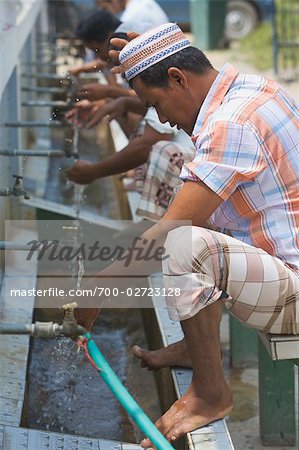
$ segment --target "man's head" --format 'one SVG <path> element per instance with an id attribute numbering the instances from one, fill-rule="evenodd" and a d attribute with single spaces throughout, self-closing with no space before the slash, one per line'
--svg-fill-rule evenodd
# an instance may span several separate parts
<path id="1" fill-rule="evenodd" d="M 147 32 L 130 42 L 120 53 L 120 61 L 126 78 L 146 106 L 155 106 L 161 122 L 168 122 L 172 125 L 177 125 L 191 135 L 198 112 L 217 73 L 203 53 L 199 50 L 193 47 L 177 25 L 168 23 Z"/>
<path id="2" fill-rule="evenodd" d="M 122 12 L 125 9 L 126 5 L 126 0 L 96 0 L 96 5 L 99 7 L 107 10 L 113 14 L 118 14 Z"/>
<path id="3" fill-rule="evenodd" d="M 107 60 L 109 59 L 108 50 L 109 52 L 109 41 L 114 32 L 121 23 L 119 19 L 108 11 L 103 9 L 99 9 L 92 12 L 82 19 L 77 28 L 76 36 L 82 40 L 85 46 L 97 53 L 102 59 Z"/>

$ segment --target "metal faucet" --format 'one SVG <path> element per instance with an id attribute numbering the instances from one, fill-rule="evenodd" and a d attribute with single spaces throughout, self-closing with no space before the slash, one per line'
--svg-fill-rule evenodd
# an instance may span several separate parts
<path id="1" fill-rule="evenodd" d="M 74 313 L 75 309 L 78 305 L 75 301 L 72 303 L 66 304 L 61 307 L 64 311 L 64 318 L 62 324 L 50 322 L 36 322 L 33 324 L 17 324 L 0 323 L 0 334 L 19 335 L 29 335 L 33 337 L 46 338 L 54 338 L 60 336 L 68 337 L 74 339 L 84 335 L 87 331 L 85 328 L 77 323 Z"/>
<path id="2" fill-rule="evenodd" d="M 30 195 L 24 190 L 23 185 L 23 177 L 18 175 L 14 175 L 12 176 L 16 179 L 13 187 L 11 193 L 12 196 L 18 197 L 23 196 L 25 200 L 26 199 L 30 199 Z"/>
<path id="3" fill-rule="evenodd" d="M 26 199 L 30 199 L 30 195 L 24 190 L 22 181 L 24 177 L 17 175 L 13 175 L 14 178 L 16 178 L 14 185 L 12 189 L 8 188 L 0 188 L 0 196 L 8 196 L 12 195 L 16 197 L 20 197 L 23 196 L 25 200 Z"/>

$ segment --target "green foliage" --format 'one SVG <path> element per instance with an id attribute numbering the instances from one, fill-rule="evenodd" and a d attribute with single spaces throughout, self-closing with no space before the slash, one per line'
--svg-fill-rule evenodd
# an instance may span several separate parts
<path id="1" fill-rule="evenodd" d="M 263 71 L 270 69 L 273 65 L 272 35 L 272 28 L 270 23 L 265 22 L 260 25 L 251 33 L 240 41 L 240 52 L 248 54 L 251 60 L 254 65 L 258 70 Z"/>

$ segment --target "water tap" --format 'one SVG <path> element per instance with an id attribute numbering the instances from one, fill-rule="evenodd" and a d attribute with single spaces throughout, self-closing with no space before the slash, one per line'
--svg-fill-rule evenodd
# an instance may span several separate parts
<path id="1" fill-rule="evenodd" d="M 72 338 L 78 337 L 84 335 L 87 331 L 84 327 L 78 324 L 75 317 L 75 309 L 77 308 L 78 304 L 75 302 L 71 303 L 65 304 L 61 307 L 64 311 L 64 317 L 62 325 L 62 334 L 65 336 Z"/>
<path id="2" fill-rule="evenodd" d="M 36 322 L 32 324 L 14 323 L 8 323 L 0 322 L 0 335 L 4 334 L 11 335 L 28 335 L 41 338 L 55 338 L 61 336 L 65 336 L 74 339 L 84 335 L 87 331 L 84 327 L 78 324 L 74 315 L 74 311 L 78 304 L 74 302 L 61 306 L 64 311 L 64 318 L 62 324 L 50 322 Z"/>
<path id="3" fill-rule="evenodd" d="M 38 322 L 38 321 L 31 325 L 31 329 L 30 333 L 32 337 L 33 336 L 43 338 L 54 338 L 59 336 L 63 336 L 68 337 L 74 339 L 84 335 L 87 331 L 84 327 L 78 324 L 75 318 L 74 312 L 76 307 L 78 306 L 76 302 L 66 304 L 61 307 L 64 311 L 64 318 L 62 324 L 55 323 L 51 322 Z"/>
<path id="4" fill-rule="evenodd" d="M 24 190 L 23 185 L 23 177 L 18 175 L 13 175 L 14 178 L 16 178 L 14 185 L 11 191 L 11 195 L 15 195 L 13 196 L 18 197 L 22 196 L 26 199 L 30 199 L 30 195 Z"/>

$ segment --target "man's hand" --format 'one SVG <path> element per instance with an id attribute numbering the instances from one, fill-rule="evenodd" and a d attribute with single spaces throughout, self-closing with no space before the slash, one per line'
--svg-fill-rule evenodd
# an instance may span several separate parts
<path id="1" fill-rule="evenodd" d="M 140 35 L 139 33 L 133 32 L 127 32 L 128 40 L 124 39 L 117 38 L 113 38 L 110 40 L 110 44 L 114 47 L 115 47 L 120 50 L 111 50 L 109 51 L 109 55 L 112 61 L 115 63 L 115 67 L 111 68 L 111 72 L 116 73 L 123 73 L 124 71 L 121 65 L 117 66 L 117 64 L 120 64 L 119 57 L 119 54 L 122 49 L 133 39 L 134 39 Z"/>
<path id="2" fill-rule="evenodd" d="M 73 67 L 68 69 L 68 72 L 69 74 L 74 76 L 77 77 L 82 73 L 82 67 L 84 66 L 76 66 L 78 67 Z"/>
<path id="3" fill-rule="evenodd" d="M 67 176 L 69 180 L 82 185 L 88 184 L 94 181 L 97 177 L 95 173 L 95 165 L 89 161 L 79 160 L 71 168 L 66 171 Z"/>
<path id="4" fill-rule="evenodd" d="M 91 101 L 104 99 L 109 97 L 109 92 L 110 86 L 108 85 L 102 85 L 98 83 L 90 83 L 82 85 L 77 92 L 77 96 L 82 99 L 86 99 Z"/>
<path id="5" fill-rule="evenodd" d="M 90 119 L 87 124 L 88 129 L 96 125 L 105 118 L 108 123 L 117 118 L 126 114 L 126 109 L 125 98 L 121 97 L 105 104 L 103 107 L 97 109 L 92 115 Z"/>
<path id="6" fill-rule="evenodd" d="M 74 67 L 68 69 L 68 72 L 72 75 L 77 77 L 78 76 L 82 73 L 87 73 L 98 72 L 106 68 L 108 63 L 99 58 L 96 59 L 86 64 Z"/>
<path id="7" fill-rule="evenodd" d="M 80 128 L 87 126 L 89 122 L 96 112 L 106 103 L 105 101 L 91 102 L 88 100 L 82 100 L 77 102 L 74 108 L 67 112 L 65 116 L 69 121 L 76 124 Z"/>

